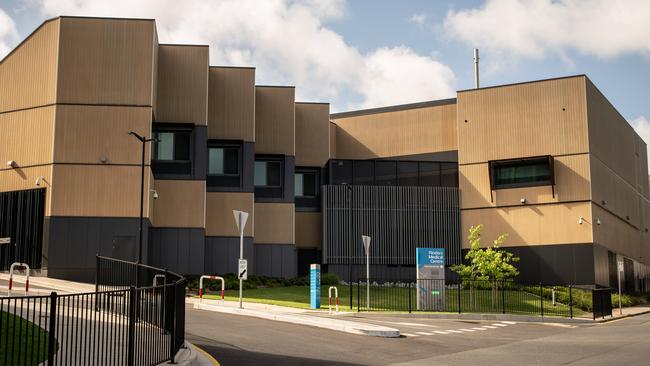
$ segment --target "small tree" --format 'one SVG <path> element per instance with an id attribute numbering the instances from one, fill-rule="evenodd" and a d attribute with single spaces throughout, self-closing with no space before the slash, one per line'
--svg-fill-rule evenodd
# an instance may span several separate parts
<path id="1" fill-rule="evenodd" d="M 470 301 L 472 301 L 473 295 L 473 288 L 476 280 L 490 281 L 492 289 L 492 302 L 494 306 L 499 281 L 503 281 L 507 279 L 515 277 L 520 273 L 512 263 L 519 261 L 519 258 L 508 252 L 499 248 L 507 238 L 507 234 L 502 234 L 495 240 L 492 245 L 482 249 L 480 244 L 482 225 L 471 226 L 469 230 L 468 240 L 470 244 L 470 249 L 465 256 L 466 263 L 452 266 L 451 269 L 457 273 L 463 281 L 469 282 L 470 288 Z"/>

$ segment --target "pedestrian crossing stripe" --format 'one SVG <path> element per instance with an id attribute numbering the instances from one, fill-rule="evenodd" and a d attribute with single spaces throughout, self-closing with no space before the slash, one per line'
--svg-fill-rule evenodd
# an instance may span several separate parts
<path id="1" fill-rule="evenodd" d="M 504 327 L 508 326 L 506 324 L 496 323 L 491 325 L 499 327 Z"/>
<path id="2" fill-rule="evenodd" d="M 416 334 L 423 335 L 428 335 L 426 336 L 433 335 L 433 333 L 423 332 L 416 332 Z"/>
<path id="3" fill-rule="evenodd" d="M 448 332 L 444 331 L 434 331 L 434 333 L 446 335 L 446 334 L 450 334 Z"/>

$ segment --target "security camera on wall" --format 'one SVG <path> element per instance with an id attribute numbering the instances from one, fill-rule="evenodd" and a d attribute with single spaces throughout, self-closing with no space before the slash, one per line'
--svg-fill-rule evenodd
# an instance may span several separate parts
<path id="1" fill-rule="evenodd" d="M 580 217 L 578 221 L 578 224 L 582 225 L 584 222 L 584 218 L 582 217 Z"/>
<path id="2" fill-rule="evenodd" d="M 7 162 L 7 165 L 10 167 L 15 168 L 17 165 L 16 161 L 12 160 L 11 160 Z"/>

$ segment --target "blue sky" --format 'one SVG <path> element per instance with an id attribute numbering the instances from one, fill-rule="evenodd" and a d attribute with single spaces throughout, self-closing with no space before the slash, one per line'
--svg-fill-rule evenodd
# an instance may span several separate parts
<path id="1" fill-rule="evenodd" d="M 486 86 L 585 73 L 645 139 L 650 143 L 650 108 L 648 86 L 650 82 L 650 0 L 477 0 L 473 1 L 303 0 L 0 0 L 0 54 L 5 54 L 44 20 L 57 15 L 82 15 L 156 18 L 161 43 L 203 43 L 211 45 L 211 63 L 217 65 L 237 65 L 256 66 L 258 84 L 296 84 L 298 98 L 302 100 L 332 102 L 332 111 L 339 111 L 453 97 L 454 91 L 473 87 L 472 47 L 481 49 L 481 85 Z"/>

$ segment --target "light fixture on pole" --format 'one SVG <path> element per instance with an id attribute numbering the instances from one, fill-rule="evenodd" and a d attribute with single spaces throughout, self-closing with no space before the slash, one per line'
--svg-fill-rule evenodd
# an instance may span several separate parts
<path id="1" fill-rule="evenodd" d="M 243 236 L 244 230 L 247 220 L 249 214 L 246 212 L 235 210 L 233 210 L 233 213 L 236 224 L 239 231 L 240 239 L 240 253 L 238 263 L 239 290 L 239 309 L 243 308 L 243 280 L 247 279 L 247 261 L 243 257 Z"/>
<path id="2" fill-rule="evenodd" d="M 367 311 L 371 310 L 370 309 L 370 268 L 369 264 L 370 258 L 370 249 L 371 237 L 369 236 L 363 235 L 362 237 L 363 245 L 365 250 L 366 256 L 366 273 L 367 295 Z"/>

